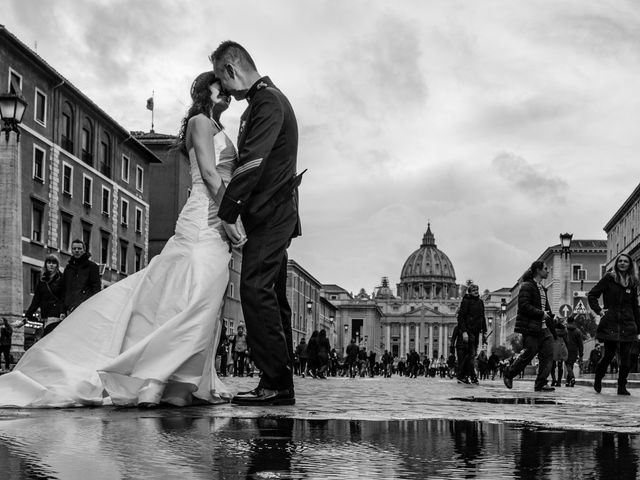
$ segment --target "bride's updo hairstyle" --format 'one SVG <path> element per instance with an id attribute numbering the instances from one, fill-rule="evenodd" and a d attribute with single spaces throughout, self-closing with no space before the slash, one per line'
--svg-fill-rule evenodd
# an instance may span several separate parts
<path id="1" fill-rule="evenodd" d="M 173 148 L 177 149 L 186 155 L 188 155 L 186 147 L 186 133 L 189 120 L 193 117 L 201 113 L 209 117 L 213 106 L 213 101 L 211 97 L 210 85 L 218 81 L 213 72 L 214 71 L 207 71 L 198 75 L 192 84 L 190 92 L 192 103 L 185 117 L 183 118 L 178 136 Z"/>

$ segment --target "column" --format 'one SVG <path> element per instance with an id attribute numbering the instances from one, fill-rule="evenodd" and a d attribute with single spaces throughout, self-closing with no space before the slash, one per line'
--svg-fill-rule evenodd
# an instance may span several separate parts
<path id="1" fill-rule="evenodd" d="M 23 303 L 22 229 L 22 218 L 21 157 L 16 132 L 10 132 L 7 140 L 3 131 L 0 135 L 0 273 L 0 312 L 12 325 L 22 321 Z M 23 327 L 13 327 L 12 346 L 11 351 L 17 361 L 24 351 L 24 332 Z M 27 164 L 32 165 L 29 157 Z"/>
<path id="2" fill-rule="evenodd" d="M 443 341 L 444 349 L 443 353 L 445 356 L 445 358 L 447 358 L 449 354 L 448 347 L 449 349 L 448 332 L 448 325 L 444 323 L 443 328 Z"/>
<path id="3" fill-rule="evenodd" d="M 401 358 L 405 355 L 404 346 L 404 328 L 402 324 L 400 324 L 400 337 L 399 354 L 399 358 Z"/>
<path id="4" fill-rule="evenodd" d="M 441 355 L 443 355 L 443 326 L 441 323 L 439 326 L 438 332 L 439 330 L 438 347 L 438 357 Z"/>
<path id="5" fill-rule="evenodd" d="M 429 359 L 433 358 L 433 324 L 429 324 L 429 342 L 427 352 Z"/>
<path id="6" fill-rule="evenodd" d="M 386 340 L 385 349 L 389 350 L 390 353 L 391 351 L 391 326 L 389 323 L 386 327 Z"/>
<path id="7" fill-rule="evenodd" d="M 415 348 L 416 352 L 420 354 L 421 353 L 420 348 L 421 343 L 420 340 L 420 333 L 421 329 L 420 327 L 420 323 L 417 323 L 415 329 Z"/>
<path id="8" fill-rule="evenodd" d="M 406 344 L 405 347 L 405 353 L 408 353 L 410 350 L 410 325 L 408 324 L 404 327 L 406 328 L 405 339 Z"/>

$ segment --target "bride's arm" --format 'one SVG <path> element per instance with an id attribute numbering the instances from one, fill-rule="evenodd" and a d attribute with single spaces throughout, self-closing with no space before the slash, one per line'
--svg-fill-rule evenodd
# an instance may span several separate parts
<path id="1" fill-rule="evenodd" d="M 187 138 L 190 139 L 195 151 L 196 158 L 199 170 L 204 183 L 213 199 L 219 206 L 225 191 L 225 186 L 215 167 L 216 163 L 214 142 L 213 139 L 215 132 L 212 122 L 208 118 L 203 115 L 196 115 L 189 120 L 187 134 Z M 242 233 L 235 224 L 228 224 L 223 221 L 222 225 L 234 246 L 240 246 L 246 241 L 246 237 Z"/>
<path id="2" fill-rule="evenodd" d="M 196 115 L 190 119 L 188 123 L 189 137 L 194 148 L 197 162 L 202 179 L 210 194 L 218 203 L 224 193 L 225 189 L 222 180 L 215 167 L 216 163 L 213 137 L 215 133 L 213 125 L 211 121 L 203 115 Z"/>

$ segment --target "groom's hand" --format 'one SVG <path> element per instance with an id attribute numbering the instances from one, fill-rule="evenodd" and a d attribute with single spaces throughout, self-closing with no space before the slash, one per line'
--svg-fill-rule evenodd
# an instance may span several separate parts
<path id="1" fill-rule="evenodd" d="M 222 221 L 222 224 L 233 247 L 239 247 L 246 243 L 247 238 L 237 226 L 236 224 L 230 224 L 226 222 Z"/>

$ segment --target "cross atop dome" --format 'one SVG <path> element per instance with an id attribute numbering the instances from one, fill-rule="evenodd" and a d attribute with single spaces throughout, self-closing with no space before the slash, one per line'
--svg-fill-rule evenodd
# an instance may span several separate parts
<path id="1" fill-rule="evenodd" d="M 435 238 L 430 228 L 430 223 L 428 223 L 428 227 L 423 237 L 423 239 L 421 247 L 428 246 L 436 246 L 435 239 Z"/>

